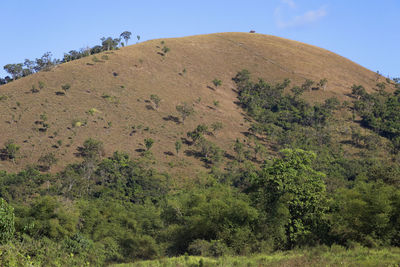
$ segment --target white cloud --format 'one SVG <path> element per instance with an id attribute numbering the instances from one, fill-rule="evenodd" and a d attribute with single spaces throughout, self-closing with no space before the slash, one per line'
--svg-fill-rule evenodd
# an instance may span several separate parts
<path id="1" fill-rule="evenodd" d="M 279 6 L 275 9 L 274 14 L 275 18 L 277 27 L 282 29 L 286 28 L 290 28 L 299 27 L 314 23 L 318 21 L 327 15 L 327 10 L 326 6 L 323 6 L 318 9 L 314 10 L 310 10 L 301 15 L 295 16 L 291 18 L 287 19 L 283 19 L 282 9 L 283 8 Z M 290 8 L 294 9 L 296 7 L 294 2 L 291 0 L 281 0 L 283 4 L 284 3 L 287 4 Z"/>
<path id="2" fill-rule="evenodd" d="M 286 4 L 291 8 L 295 8 L 296 6 L 295 2 L 292 0 L 282 0 L 280 1 L 284 4 Z"/>

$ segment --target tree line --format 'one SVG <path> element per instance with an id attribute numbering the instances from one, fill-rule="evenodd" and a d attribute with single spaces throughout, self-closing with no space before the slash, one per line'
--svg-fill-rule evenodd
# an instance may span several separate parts
<path id="1" fill-rule="evenodd" d="M 12 81 L 32 74 L 41 71 L 48 71 L 56 65 L 64 63 L 102 52 L 104 51 L 115 50 L 128 44 L 128 42 L 131 38 L 132 33 L 128 31 L 124 31 L 118 38 L 109 37 L 105 37 L 101 38 L 101 44 L 92 47 L 82 48 L 79 50 L 72 50 L 67 53 L 64 53 L 63 59 L 57 59 L 53 58 L 52 53 L 48 52 L 44 53 L 41 57 L 33 60 L 26 59 L 23 63 L 6 64 L 3 68 L 10 75 L 3 78 L 0 77 L 0 85 L 8 83 Z M 140 40 L 140 36 L 138 35 L 136 36 L 138 42 Z M 124 40 L 125 42 L 121 41 Z"/>

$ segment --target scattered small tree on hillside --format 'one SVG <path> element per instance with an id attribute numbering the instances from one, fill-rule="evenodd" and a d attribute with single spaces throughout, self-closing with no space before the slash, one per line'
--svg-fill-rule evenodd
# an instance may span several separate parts
<path id="1" fill-rule="evenodd" d="M 234 151 L 235 151 L 237 155 L 237 159 L 240 163 L 241 162 L 244 160 L 244 147 L 243 143 L 240 142 L 239 139 L 236 139 L 234 146 Z"/>
<path id="2" fill-rule="evenodd" d="M 223 124 L 220 122 L 215 122 L 211 124 L 211 128 L 213 132 L 214 136 L 215 135 L 217 131 L 221 130 L 223 128 Z"/>
<path id="3" fill-rule="evenodd" d="M 9 140 L 4 144 L 4 148 L 2 151 L 2 158 L 11 160 L 14 162 L 17 156 L 20 149 L 20 146 L 16 144 L 15 144 L 13 140 Z"/>
<path id="4" fill-rule="evenodd" d="M 352 95 L 354 95 L 358 100 L 367 94 L 366 90 L 365 89 L 362 85 L 353 85 L 351 89 L 352 89 Z"/>
<path id="5" fill-rule="evenodd" d="M 104 147 L 102 142 L 91 138 L 88 139 L 83 142 L 83 147 L 80 148 L 80 152 L 81 156 L 87 160 L 97 161 L 98 160 L 105 154 L 104 151 Z"/>
<path id="6" fill-rule="evenodd" d="M 314 83 L 315 82 L 309 79 L 305 79 L 307 80 L 302 84 L 301 88 L 305 91 L 311 91 L 312 87 L 312 86 Z"/>
<path id="7" fill-rule="evenodd" d="M 182 146 L 182 142 L 180 139 L 176 141 L 175 144 L 175 149 L 177 154 L 179 154 L 180 149 L 181 151 Z"/>
<path id="8" fill-rule="evenodd" d="M 205 124 L 201 124 L 197 126 L 195 130 L 187 133 L 187 136 L 192 139 L 193 143 L 195 143 L 202 138 L 204 134 L 208 132 L 208 128 Z"/>
<path id="9" fill-rule="evenodd" d="M 222 85 L 222 81 L 216 78 L 212 81 L 213 83 L 216 88 Z"/>
<path id="10" fill-rule="evenodd" d="M 124 32 L 120 34 L 120 37 L 124 39 L 125 40 L 125 44 L 128 45 L 128 41 L 131 37 L 131 35 L 132 33 L 128 31 L 124 31 Z"/>
<path id="11" fill-rule="evenodd" d="M 325 78 L 324 78 L 320 80 L 317 85 L 325 91 L 327 84 L 328 80 Z"/>
<path id="12" fill-rule="evenodd" d="M 223 152 L 218 146 L 202 137 L 201 137 L 197 143 L 196 142 L 196 147 L 200 148 L 200 153 L 204 159 L 204 160 L 213 164 L 218 164 L 222 161 L 223 157 Z"/>
<path id="13" fill-rule="evenodd" d="M 164 55 L 168 53 L 170 50 L 170 48 L 166 46 L 165 45 L 162 49 L 162 51 L 164 54 Z"/>
<path id="14" fill-rule="evenodd" d="M 306 89 L 302 87 L 297 86 L 293 86 L 295 87 L 291 88 L 291 90 L 295 97 L 297 97 L 301 96 Z"/>
<path id="15" fill-rule="evenodd" d="M 261 158 L 265 158 L 264 157 L 267 151 L 264 145 L 255 139 L 254 140 L 254 157 L 257 161 L 257 158 L 258 154 Z"/>
<path id="16" fill-rule="evenodd" d="M 241 70 L 243 71 L 238 72 L 234 78 L 231 79 L 238 85 L 239 88 L 242 85 L 246 84 L 250 79 L 250 72 L 246 69 Z"/>
<path id="17" fill-rule="evenodd" d="M 49 153 L 44 155 L 39 158 L 38 162 L 41 163 L 41 167 L 43 171 L 47 171 L 50 170 L 51 166 L 52 166 L 58 161 L 54 154 L 55 153 Z"/>
<path id="18" fill-rule="evenodd" d="M 154 105 L 155 109 L 158 109 L 159 105 L 161 101 L 161 99 L 158 95 L 154 94 L 153 93 L 150 97 L 151 100 Z"/>
<path id="19" fill-rule="evenodd" d="M 66 83 L 68 84 L 65 84 L 61 86 L 62 90 L 66 93 L 70 88 L 71 87 L 70 84 Z"/>
<path id="20" fill-rule="evenodd" d="M 145 139 L 144 140 L 145 146 L 147 151 L 149 151 L 153 145 L 154 144 L 154 140 L 151 138 L 147 138 Z"/>
<path id="21" fill-rule="evenodd" d="M 184 124 L 184 121 L 190 116 L 194 114 L 194 110 L 192 106 L 185 102 L 181 105 L 177 105 L 176 108 L 176 109 L 181 116 L 182 120 L 182 124 Z"/>
<path id="22" fill-rule="evenodd" d="M 39 81 L 38 84 L 39 89 L 41 90 L 46 86 L 44 82 L 43 81 Z"/>
<path id="23" fill-rule="evenodd" d="M 378 91 L 383 92 L 384 91 L 386 87 L 385 83 L 381 82 L 379 83 L 377 83 L 376 86 L 378 87 Z"/>

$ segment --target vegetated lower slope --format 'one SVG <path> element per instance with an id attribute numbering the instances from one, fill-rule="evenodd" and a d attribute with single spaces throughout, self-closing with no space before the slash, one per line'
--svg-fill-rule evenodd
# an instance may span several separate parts
<path id="1" fill-rule="evenodd" d="M 248 256 L 228 256 L 217 258 L 194 256 L 184 256 L 167 258 L 155 260 L 140 261 L 133 263 L 111 265 L 114 267 L 133 267 L 137 266 L 148 267 L 153 267 L 164 266 L 168 267 L 179 266 L 222 266 L 272 266 L 338 266 L 342 265 L 349 266 L 395 266 L 400 259 L 398 248 L 384 249 L 370 249 L 361 247 L 351 250 L 346 250 L 339 246 L 333 246 L 330 248 L 311 248 L 302 251 L 278 252 L 270 254 L 263 254 Z"/>
<path id="2" fill-rule="evenodd" d="M 177 157 L 174 144 L 201 123 L 209 124 L 220 121 L 224 127 L 210 139 L 229 153 L 236 138 L 242 139 L 250 124 L 241 108 L 236 104 L 237 98 L 236 86 L 232 79 L 239 70 L 248 69 L 254 77 L 261 77 L 271 83 L 280 82 L 286 78 L 291 79 L 293 85 L 300 85 L 307 79 L 318 81 L 325 78 L 329 81 L 325 89 L 303 93 L 303 97 L 310 102 L 320 102 L 335 95 L 340 101 L 348 100 L 352 84 L 362 84 L 369 92 L 383 78 L 345 58 L 323 49 L 302 43 L 268 35 L 240 33 L 220 33 L 181 38 L 153 40 L 59 65 L 50 71 L 38 73 L 15 81 L 0 87 L 0 145 L 11 139 L 20 146 L 19 157 L 14 161 L 0 161 L 0 169 L 15 172 L 30 164 L 37 164 L 39 157 L 53 152 L 59 161 L 53 170 L 59 170 L 66 165 L 76 161 L 77 148 L 89 137 L 103 141 L 107 156 L 116 150 L 128 152 L 134 157 L 144 149 L 144 138 L 151 138 L 155 140 L 152 151 L 158 163 L 157 168 L 161 170 L 173 168 L 172 173 L 192 173 L 203 168 L 203 163 L 183 151 L 191 149 L 185 145 Z M 194 105 L 195 114 L 182 124 L 175 107 L 184 102 Z M 159 108 L 155 109 L 150 100 L 152 93 L 162 98 Z M 215 79 L 222 80 L 222 85 L 217 87 L 211 82 Z M 63 90 L 64 85 L 70 85 L 69 89 Z M 162 49 L 166 47 L 170 49 L 166 52 Z M 32 92 L 32 88 L 37 89 L 36 93 Z"/>

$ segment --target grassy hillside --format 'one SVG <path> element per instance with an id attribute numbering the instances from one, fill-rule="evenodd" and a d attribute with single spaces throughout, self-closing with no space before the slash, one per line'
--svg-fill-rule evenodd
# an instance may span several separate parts
<path id="1" fill-rule="evenodd" d="M 317 47 L 268 35 L 240 33 L 220 33 L 181 38 L 153 40 L 59 65 L 50 71 L 38 73 L 15 81 L 0 87 L 0 145 L 11 139 L 21 147 L 19 157 L 14 161 L 0 161 L 0 169 L 11 171 L 21 170 L 27 165 L 36 164 L 40 157 L 49 153 L 54 153 L 59 162 L 51 169 L 56 172 L 76 160 L 77 149 L 87 138 L 91 137 L 104 142 L 107 156 L 117 150 L 126 152 L 135 157 L 144 149 L 144 138 L 151 138 L 156 140 L 152 150 L 158 163 L 157 168 L 177 174 L 193 173 L 204 170 L 203 164 L 193 157 L 183 153 L 175 157 L 174 143 L 201 123 L 210 124 L 221 121 L 223 128 L 211 140 L 229 153 L 236 138 L 242 139 L 250 124 L 237 103 L 237 93 L 232 78 L 240 69 L 247 68 L 254 78 L 261 77 L 271 83 L 279 82 L 288 77 L 294 85 L 300 85 L 307 79 L 318 81 L 323 78 L 328 78 L 326 89 L 304 93 L 303 97 L 310 102 L 320 102 L 335 95 L 341 101 L 350 100 L 351 84 L 362 84 L 369 93 L 384 78 L 338 55 Z M 182 125 L 175 107 L 184 102 L 194 105 L 195 114 Z M 152 93 L 162 98 L 159 108 L 155 110 L 150 100 Z M 215 79 L 222 80 L 222 85 L 217 87 L 211 82 Z M 177 162 L 186 168 L 171 168 Z M 71 85 L 65 94 L 61 87 L 66 85 Z M 163 55 L 163 47 L 168 47 L 169 51 Z M 32 86 L 40 91 L 32 94 Z M 183 152 L 189 148 L 184 145 Z M 342 114 L 337 117 L 342 119 Z"/>
<path id="2" fill-rule="evenodd" d="M 0 266 L 101 266 L 119 263 L 132 263 L 136 266 L 279 265 L 293 266 L 316 265 L 389 265 L 396 262 L 400 238 L 400 83 L 379 76 L 339 56 L 319 48 L 275 37 L 254 34 L 226 33 L 165 40 L 155 40 L 61 64 L 46 72 L 40 72 L 0 87 L 1 126 L 0 155 Z M 47 171 L 57 158 L 59 162 Z"/>
<path id="3" fill-rule="evenodd" d="M 339 246 L 329 248 L 315 248 L 308 250 L 301 251 L 281 252 L 269 254 L 263 254 L 246 257 L 242 256 L 231 257 L 227 256 L 219 258 L 211 258 L 191 256 L 184 256 L 172 258 L 149 261 L 140 261 L 135 263 L 111 265 L 117 267 L 152 267 L 163 266 L 168 267 L 179 266 L 183 267 L 188 266 L 219 266 L 223 267 L 234 266 L 242 267 L 257 266 L 283 266 L 287 267 L 302 266 L 368 266 L 396 266 L 400 260 L 399 249 L 373 249 L 359 248 L 347 250 Z"/>

